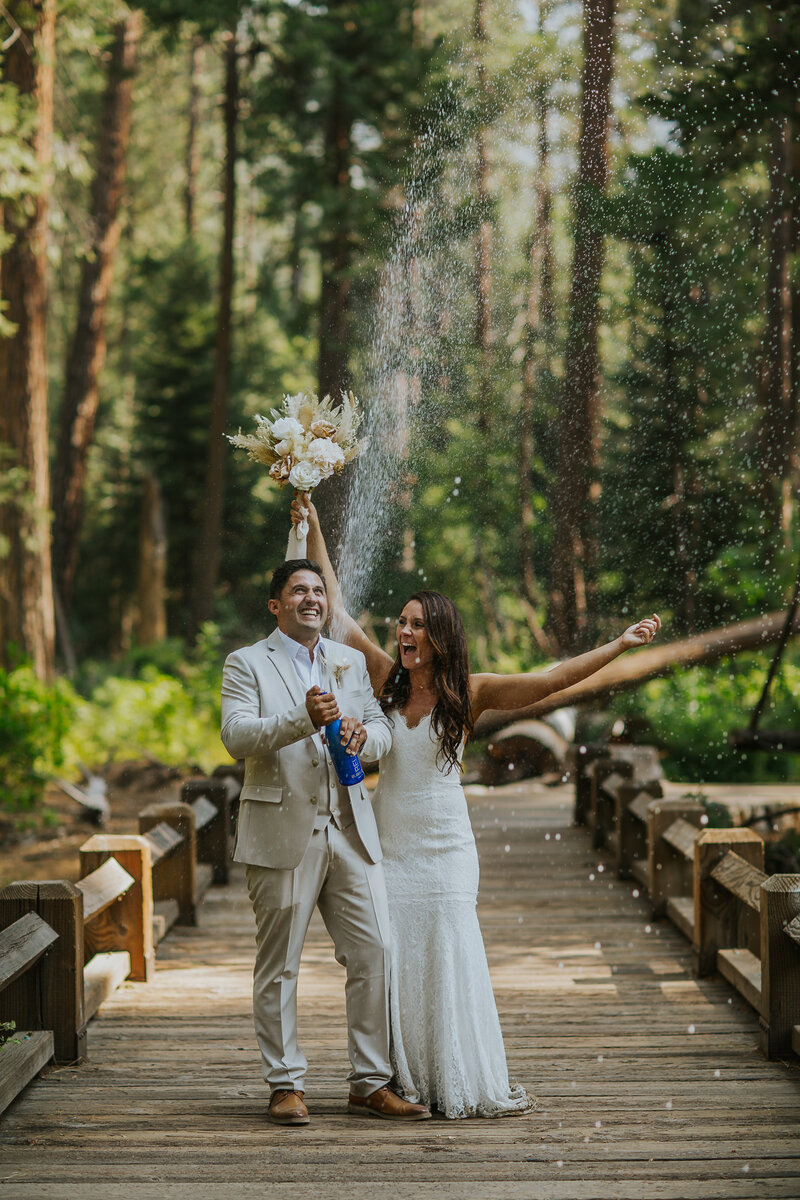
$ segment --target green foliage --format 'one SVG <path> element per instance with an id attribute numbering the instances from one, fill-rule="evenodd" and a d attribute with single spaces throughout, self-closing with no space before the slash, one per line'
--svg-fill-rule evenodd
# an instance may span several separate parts
<path id="1" fill-rule="evenodd" d="M 5 207 L 11 211 L 26 210 L 40 186 L 40 173 L 31 144 L 34 110 L 32 102 L 29 97 L 20 97 L 16 87 L 0 77 L 0 208 Z M 0 297 L 0 337 L 11 336 L 15 327 L 3 317 L 4 302 Z M 0 224 L 0 254 L 4 253 L 11 241 L 7 234 Z M 2 55 L 0 51 L 0 72 L 2 69 Z"/>
<path id="2" fill-rule="evenodd" d="M 23 812 L 33 810 L 40 800 L 44 785 L 50 773 L 64 765 L 63 741 L 74 715 L 78 698 L 66 682 L 59 681 L 51 688 L 38 680 L 30 666 L 24 665 L 10 671 L 0 670 L 0 693 L 3 697 L 0 713 L 0 779 L 2 783 L 2 806 L 10 811 Z"/>
<path id="3" fill-rule="evenodd" d="M 212 769 L 224 756 L 219 740 L 219 722 L 218 705 L 213 695 L 199 693 L 189 684 L 152 666 L 145 666 L 136 680 L 110 676 L 93 691 L 89 700 L 78 700 L 75 706 L 75 715 L 65 739 L 64 754 L 68 762 L 98 764 L 132 758 L 152 757 L 174 766 L 200 765 L 203 769 Z"/>
<path id="4" fill-rule="evenodd" d="M 14 1036 L 16 1029 L 16 1022 L 12 1020 L 0 1022 L 0 1051 L 9 1043 L 18 1043 L 21 1039 Z"/>
<path id="5" fill-rule="evenodd" d="M 783 753 L 743 752 L 728 747 L 728 736 L 734 729 L 745 727 L 763 688 L 769 661 L 768 653 L 750 653 L 707 667 L 698 667 L 649 682 L 635 692 L 635 701 L 622 695 L 613 702 L 613 710 L 619 714 L 632 713 L 649 724 L 654 742 L 665 750 L 664 771 L 669 779 L 697 782 L 729 781 L 800 781 L 800 756 Z M 769 703 L 762 717 L 761 728 L 796 729 L 800 726 L 798 707 L 800 692 L 800 654 L 788 654 L 771 688 Z"/>
<path id="6" fill-rule="evenodd" d="M 151 648 L 133 648 L 121 662 L 85 664 L 81 685 L 86 696 L 75 699 L 74 717 L 64 739 L 64 756 L 68 766 L 85 763 L 97 766 L 109 761 L 150 756 L 173 766 L 199 765 L 208 771 L 226 757 L 219 738 L 222 654 L 218 629 L 209 623 L 203 627 L 196 646 L 189 653 L 181 639 L 172 639 Z"/>

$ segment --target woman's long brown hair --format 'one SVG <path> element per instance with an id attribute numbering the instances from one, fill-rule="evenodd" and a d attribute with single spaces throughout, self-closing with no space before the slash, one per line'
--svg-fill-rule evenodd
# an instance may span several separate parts
<path id="1" fill-rule="evenodd" d="M 444 766 L 449 769 L 457 763 L 463 738 L 472 732 L 474 721 L 470 697 L 468 652 L 462 620 L 454 603 L 447 597 L 437 592 L 422 589 L 408 598 L 421 603 L 427 634 L 433 649 L 433 680 L 437 698 L 432 713 L 432 726 L 438 738 Z M 385 712 L 403 708 L 411 696 L 410 672 L 402 666 L 399 648 L 378 701 Z"/>

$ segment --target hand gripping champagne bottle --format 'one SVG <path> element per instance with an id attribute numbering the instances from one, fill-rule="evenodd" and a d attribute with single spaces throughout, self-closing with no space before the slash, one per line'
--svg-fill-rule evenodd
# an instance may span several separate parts
<path id="1" fill-rule="evenodd" d="M 347 753 L 345 746 L 340 742 L 341 718 L 337 719 L 325 726 L 326 742 L 339 782 L 344 786 L 350 786 L 361 782 L 364 778 L 364 772 L 358 756 Z"/>

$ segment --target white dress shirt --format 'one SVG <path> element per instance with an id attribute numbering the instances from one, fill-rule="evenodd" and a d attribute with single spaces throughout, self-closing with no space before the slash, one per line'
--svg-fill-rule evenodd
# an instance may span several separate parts
<path id="1" fill-rule="evenodd" d="M 323 678 L 322 666 L 325 655 L 324 639 L 320 637 L 313 648 L 313 660 L 310 655 L 308 647 L 296 641 L 278 629 L 279 635 L 285 647 L 297 675 L 306 691 L 317 684 L 324 692 L 328 690 Z M 327 748 L 323 746 L 321 734 L 319 731 L 314 737 L 314 741 L 318 744 L 328 771 L 328 788 L 321 791 L 315 829 L 323 829 L 332 817 L 338 828 L 344 828 L 352 822 L 352 814 L 347 811 L 348 805 L 342 803 L 335 782 L 335 772 Z"/>

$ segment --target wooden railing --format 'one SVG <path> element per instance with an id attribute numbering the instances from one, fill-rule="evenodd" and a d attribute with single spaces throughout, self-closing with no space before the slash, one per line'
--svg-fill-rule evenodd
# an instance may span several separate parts
<path id="1" fill-rule="evenodd" d="M 763 1049 L 769 1058 L 800 1050 L 800 875 L 766 875 L 763 870 L 764 842 L 758 833 L 746 828 L 710 829 L 704 806 L 691 796 L 664 800 L 658 778 L 653 773 L 654 749 L 647 747 L 593 747 L 571 747 L 570 768 L 575 785 L 575 823 L 588 825 L 595 846 L 606 846 L 621 878 L 634 878 L 648 894 L 654 918 L 668 917 L 692 943 L 697 976 L 720 972 L 759 1013 Z"/>
<path id="2" fill-rule="evenodd" d="M 196 924 L 198 906 L 211 883 L 224 884 L 228 879 L 232 826 L 241 785 L 241 772 L 235 764 L 219 768 L 213 777 L 188 780 L 182 787 L 180 802 L 151 804 L 138 815 L 138 833 L 129 835 L 101 834 L 89 838 L 80 849 L 80 881 L 16 881 L 0 891 L 0 1008 L 3 1022 L 15 1022 L 16 1030 L 0 1052 L 0 1112 L 48 1062 L 73 1063 L 86 1059 L 87 1024 L 102 1003 L 124 979 L 146 982 L 154 972 L 155 947 L 174 923 Z"/>

